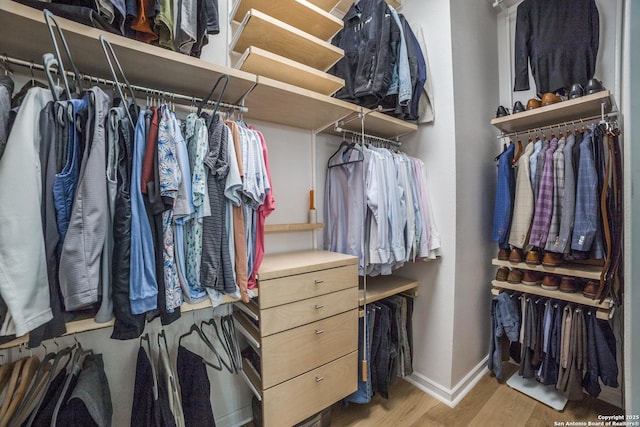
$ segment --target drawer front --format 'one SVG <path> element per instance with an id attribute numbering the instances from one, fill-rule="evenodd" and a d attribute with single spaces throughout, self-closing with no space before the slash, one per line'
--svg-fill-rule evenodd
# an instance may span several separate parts
<path id="1" fill-rule="evenodd" d="M 345 355 L 357 349 L 358 341 L 358 311 L 355 309 L 348 312 L 269 336 L 262 339 L 262 372 L 263 388 L 269 388 Z"/>
<path id="2" fill-rule="evenodd" d="M 289 427 L 320 411 L 352 393 L 357 389 L 357 371 L 358 367 L 357 350 L 343 357 L 279 385 L 264 391 L 263 396 L 263 409 L 264 425 L 271 427 Z"/>
<path id="3" fill-rule="evenodd" d="M 261 333 L 263 337 L 310 323 L 342 313 L 354 309 L 358 307 L 358 287 L 353 287 L 344 290 L 267 309 L 261 311 L 260 315 Z"/>
<path id="4" fill-rule="evenodd" d="M 259 294 L 260 308 L 264 309 L 300 300 L 311 298 L 352 287 L 358 286 L 357 264 L 322 270 L 314 272 L 260 281 L 259 284 Z"/>

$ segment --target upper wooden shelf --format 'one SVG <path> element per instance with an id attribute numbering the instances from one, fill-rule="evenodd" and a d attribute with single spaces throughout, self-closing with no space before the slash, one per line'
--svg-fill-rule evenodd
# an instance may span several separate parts
<path id="1" fill-rule="evenodd" d="M 243 102 L 249 109 L 246 118 L 296 127 L 313 131 L 328 129 L 332 124 L 361 111 L 361 107 L 326 95 L 244 71 L 226 67 L 99 30 L 61 18 L 56 18 L 65 36 L 79 71 L 84 74 L 106 79 L 112 78 L 98 38 L 102 34 L 110 41 L 131 84 L 194 97 L 205 97 L 220 74 L 231 76 L 222 101 L 232 104 Z M 4 37 L 0 49 L 0 54 L 41 64 L 43 53 L 52 52 L 53 48 L 42 12 L 9 0 L 0 0 L 0 26 L 11 37 Z M 374 134 L 375 129 L 393 129 L 402 127 L 394 124 L 389 128 L 389 118 L 371 114 L 366 119 L 367 133 Z M 416 126 L 407 122 L 408 129 L 391 135 L 394 136 L 417 130 Z M 385 131 L 381 136 L 388 136 L 389 132 Z"/>
<path id="2" fill-rule="evenodd" d="M 516 263 L 494 259 L 492 261 L 492 265 L 502 266 L 527 270 L 533 270 L 546 273 L 584 278 L 594 280 L 599 280 L 603 268 L 599 266 L 580 264 L 563 264 L 557 267 L 549 267 L 541 265 L 533 265 L 522 262 L 523 263 Z"/>
<path id="3" fill-rule="evenodd" d="M 389 276 L 385 276 L 367 277 L 366 301 L 365 298 L 365 292 L 363 286 L 363 278 L 360 277 L 359 303 L 361 307 L 365 302 L 368 304 L 400 293 L 412 290 L 417 288 L 419 284 L 417 281 L 401 277 L 391 275 Z"/>
<path id="4" fill-rule="evenodd" d="M 339 11 L 343 13 L 343 14 L 346 13 L 354 2 L 353 0 L 341 0 L 337 5 L 335 8 Z M 395 9 L 399 9 L 402 5 L 402 0 L 387 0 L 387 3 Z"/>
<path id="5" fill-rule="evenodd" d="M 111 43 L 116 53 L 129 81 L 133 84 L 201 98 L 208 94 L 217 78 L 223 74 L 228 74 L 230 78 L 223 101 L 229 103 L 236 103 L 252 88 L 256 80 L 255 75 L 238 70 L 228 68 L 175 52 L 95 29 L 72 21 L 57 17 L 58 22 L 68 43 L 75 63 L 81 73 L 107 79 L 112 79 L 99 39 L 99 35 L 104 35 Z M 0 26 L 4 35 L 0 49 L 0 53 L 13 57 L 42 64 L 42 54 L 54 51 L 53 46 L 41 11 L 9 0 L 0 0 Z"/>
<path id="6" fill-rule="evenodd" d="M 250 9 L 255 9 L 311 35 L 326 41 L 330 40 L 343 26 L 343 22 L 339 19 L 328 12 L 306 0 L 279 0 L 275 1 L 255 0 L 236 0 L 230 15 L 234 21 L 241 22 Z"/>
<path id="7" fill-rule="evenodd" d="M 253 46 L 249 46 L 235 66 L 238 69 L 284 82 L 325 95 L 331 95 L 344 86 L 345 82 L 340 78 L 281 56 Z"/>
<path id="8" fill-rule="evenodd" d="M 340 59 L 344 56 L 344 51 L 323 40 L 309 34 L 255 9 L 250 9 L 246 14 L 235 34 L 229 47 L 235 52 L 242 53 L 250 46 L 257 47 L 325 72 Z"/>
<path id="9" fill-rule="evenodd" d="M 530 130 L 540 127 L 579 120 L 584 118 L 593 117 L 600 115 L 604 105 L 604 114 L 609 113 L 612 108 L 611 96 L 610 91 L 606 90 L 600 92 L 542 107 L 498 118 L 491 120 L 491 124 L 505 133 L 509 133 Z"/>

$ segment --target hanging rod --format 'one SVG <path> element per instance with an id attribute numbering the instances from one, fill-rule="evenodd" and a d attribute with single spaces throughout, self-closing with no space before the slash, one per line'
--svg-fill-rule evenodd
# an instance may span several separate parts
<path id="1" fill-rule="evenodd" d="M 169 100 L 173 101 L 178 100 L 185 101 L 196 104 L 202 101 L 202 98 L 194 97 L 160 90 L 136 85 L 131 85 L 133 90 L 142 94 L 151 94 L 165 97 Z M 0 57 L 0 61 L 6 65 L 10 64 L 44 72 L 44 66 L 33 62 L 7 56 L 3 54 Z M 81 77 L 90 81 L 94 81 L 99 84 L 115 86 L 117 84 L 113 80 L 96 77 L 81 73 Z M 220 102 L 219 107 L 229 110 L 235 110 L 241 113 L 247 113 L 249 109 L 245 106 Z M 73 76 L 72 72 L 68 71 L 66 75 Z M 208 104 L 214 104 L 214 101 L 208 101 Z M 7 72 L 13 72 L 9 68 Z"/>
<path id="2" fill-rule="evenodd" d="M 587 123 L 596 121 L 607 120 L 613 117 L 617 117 L 618 112 L 614 111 L 604 115 L 598 115 L 580 119 L 562 122 L 556 124 L 548 125 L 540 127 L 535 127 L 527 129 L 521 131 L 506 133 L 502 133 L 497 136 L 497 139 L 508 138 L 515 136 L 522 135 L 539 132 L 546 130 L 561 128 L 574 125 L 579 124 Z"/>
<path id="3" fill-rule="evenodd" d="M 398 147 L 399 147 L 403 144 L 397 140 L 393 140 L 376 136 L 370 135 L 364 133 L 352 131 L 353 130 L 344 129 L 338 126 L 335 126 L 335 131 L 339 133 L 347 134 L 358 137 L 370 140 L 373 140 Z"/>

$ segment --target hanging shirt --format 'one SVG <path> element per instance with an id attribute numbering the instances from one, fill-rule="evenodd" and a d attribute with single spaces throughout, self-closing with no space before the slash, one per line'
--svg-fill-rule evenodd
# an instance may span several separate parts
<path id="1" fill-rule="evenodd" d="M 530 177 L 530 159 L 534 149 L 534 143 L 529 143 L 525 148 L 517 163 L 517 170 L 514 207 L 509 238 L 509 244 L 523 250 L 527 242 L 534 209 L 534 200 Z"/>
<path id="2" fill-rule="evenodd" d="M 529 244 L 536 247 L 544 248 L 546 243 L 553 211 L 554 189 L 554 168 L 553 155 L 557 147 L 557 139 L 553 138 L 550 143 L 548 148 L 545 153 L 544 169 L 542 173 L 538 195 L 536 203 Z"/>
<path id="3" fill-rule="evenodd" d="M 575 250 L 584 251 L 590 250 L 595 237 L 596 232 L 598 211 L 599 207 L 597 189 L 597 176 L 591 144 L 591 131 L 584 132 L 584 136 L 580 146 L 580 159 L 577 183 L 576 186 L 576 200 L 574 224 L 574 229 L 572 237 L 571 249 Z"/>
<path id="4" fill-rule="evenodd" d="M 514 153 L 514 144 L 510 144 L 504 152 L 499 156 L 498 165 L 498 180 L 494 208 L 494 219 L 493 224 L 492 239 L 499 243 L 500 248 L 508 247 L 508 242 L 512 213 L 514 195 L 515 179 L 513 171 L 512 164 Z"/>
<path id="5" fill-rule="evenodd" d="M 561 214 L 560 225 L 557 244 L 554 247 L 554 252 L 567 253 L 570 247 L 570 242 L 573 226 L 575 212 L 576 192 L 576 181 L 573 154 L 572 155 L 575 142 L 575 136 L 571 134 L 566 137 L 566 143 L 563 152 L 564 161 L 565 165 L 564 170 L 564 192 L 563 205 Z"/>
<path id="6" fill-rule="evenodd" d="M 558 252 L 559 234 L 560 224 L 565 194 L 564 189 L 565 185 L 564 170 L 564 155 L 565 139 L 563 136 L 559 141 L 556 150 L 553 155 L 554 181 L 554 185 L 553 208 L 547 241 L 545 248 L 547 251 Z"/>

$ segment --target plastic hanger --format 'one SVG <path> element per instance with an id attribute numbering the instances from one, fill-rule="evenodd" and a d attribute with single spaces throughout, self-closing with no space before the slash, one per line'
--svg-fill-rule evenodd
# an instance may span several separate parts
<path id="1" fill-rule="evenodd" d="M 64 35 L 53 13 L 46 9 L 43 12 L 46 25 L 48 29 L 55 52 L 55 58 L 57 62 L 59 73 L 65 82 L 65 87 L 67 90 L 67 95 L 69 99 L 74 95 L 78 96 L 84 92 L 80 75 L 80 74 L 74 62 Z M 72 69 L 74 86 L 72 88 L 69 84 L 60 53 L 60 51 L 54 32 L 52 23 L 55 24 L 55 28 L 63 46 L 68 60 Z"/>
<path id="2" fill-rule="evenodd" d="M 224 340 L 220 335 L 217 325 L 214 318 L 213 318 L 208 321 L 201 321 L 200 328 L 203 332 L 205 340 L 213 347 L 213 343 L 209 339 L 206 334 L 204 334 L 204 326 L 208 325 L 213 327 L 216 335 L 224 350 L 228 358 L 228 362 L 221 357 L 220 356 L 220 361 L 224 367 L 232 373 L 236 373 L 239 371 L 234 359 L 233 348 L 232 343 L 227 340 L 225 336 Z"/>
<path id="3" fill-rule="evenodd" d="M 110 42 L 101 34 L 99 38 L 105 57 L 110 69 L 114 84 L 123 102 L 127 100 L 122 91 L 122 85 L 118 79 L 112 61 L 116 64 L 118 70 L 129 92 L 131 102 L 135 103 L 135 93 L 125 74 L 116 54 Z M 128 108 L 125 109 L 131 123 L 134 123 L 131 116 Z"/>
<path id="4" fill-rule="evenodd" d="M 224 80 L 222 88 L 215 102 L 214 108 L 210 119 L 207 124 L 209 127 L 212 125 L 213 119 L 219 107 L 229 82 L 229 74 L 221 74 L 217 79 L 207 97 L 202 100 L 198 106 L 197 114 L 200 116 L 202 112 L 203 107 L 208 103 L 221 82 Z"/>
<path id="5" fill-rule="evenodd" d="M 214 369 L 222 372 L 222 365 L 223 365 L 221 357 L 210 342 L 205 336 L 200 328 L 194 322 L 188 332 L 180 336 L 178 340 L 178 345 L 181 346 L 182 344 L 182 340 L 190 335 L 195 332 L 202 340 L 205 344 L 215 355 L 218 362 L 217 366 L 203 358 L 204 363 Z"/>

